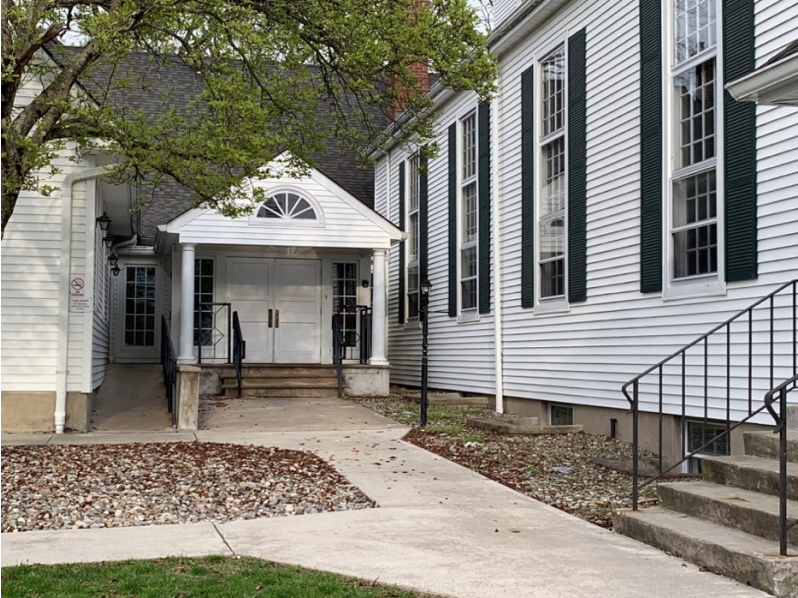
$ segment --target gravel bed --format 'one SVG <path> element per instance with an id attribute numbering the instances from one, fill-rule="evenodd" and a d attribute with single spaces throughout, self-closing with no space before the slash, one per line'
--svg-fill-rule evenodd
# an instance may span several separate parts
<path id="1" fill-rule="evenodd" d="M 436 413 L 439 417 L 430 419 L 426 430 L 418 429 L 419 408 L 417 404 L 396 397 L 356 399 L 359 403 L 414 427 L 404 439 L 529 496 L 605 528 L 612 528 L 612 513 L 616 508 L 631 507 L 632 476 L 597 464 L 594 460 L 622 462 L 632 460 L 631 444 L 606 437 L 581 433 L 529 436 L 505 435 L 469 426 L 467 416 L 503 417 L 489 410 L 449 407 Z M 641 491 L 641 497 L 650 504 L 656 491 L 652 484 Z"/>
<path id="2" fill-rule="evenodd" d="M 372 501 L 323 460 L 308 452 L 262 447 L 193 442 L 140 444 L 4 447 L 2 451 L 2 504 L 0 508 L 2 532 L 136 526 L 204 521 L 216 522 L 368 508 L 375 506 Z"/>

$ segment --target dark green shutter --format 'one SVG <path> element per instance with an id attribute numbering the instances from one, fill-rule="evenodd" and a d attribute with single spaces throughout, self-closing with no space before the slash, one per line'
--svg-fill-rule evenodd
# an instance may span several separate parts
<path id="1" fill-rule="evenodd" d="M 457 289 L 458 285 L 457 272 L 457 152 L 457 124 L 453 123 L 448 130 L 448 261 L 448 316 L 457 317 Z"/>
<path id="2" fill-rule="evenodd" d="M 640 6 L 641 112 L 641 263 L 640 292 L 660 292 L 662 288 L 662 261 L 663 245 L 662 241 L 663 211 L 663 155 L 662 150 L 663 124 L 662 55 L 661 51 L 662 27 L 661 0 L 640 0 Z"/>
<path id="3" fill-rule="evenodd" d="M 405 241 L 399 244 L 399 265 L 398 288 L 398 323 L 402 326 L 405 322 L 405 288 L 406 266 L 406 252 Z M 399 167 L 398 206 L 399 212 L 399 227 L 403 232 L 405 229 L 405 162 L 400 162 Z"/>
<path id="4" fill-rule="evenodd" d="M 490 123 L 491 117 L 490 104 L 480 104 L 478 108 L 478 240 L 478 291 L 479 313 L 484 314 L 490 312 L 491 294 L 491 229 L 491 188 Z"/>
<path id="5" fill-rule="evenodd" d="M 567 136 L 568 176 L 568 298 L 571 303 L 585 301 L 587 297 L 586 279 L 586 151 L 586 33 L 583 28 L 568 39 L 568 73 L 567 77 L 568 91 L 568 125 Z"/>
<path id="6" fill-rule="evenodd" d="M 534 252 L 535 216 L 535 179 L 534 175 L 535 159 L 534 98 L 534 70 L 532 66 L 521 74 L 521 155 L 522 183 L 521 198 L 522 202 L 521 275 L 521 302 L 523 308 L 534 308 L 534 297 L 535 261 Z"/>
<path id="7" fill-rule="evenodd" d="M 752 102 L 736 102 L 728 91 L 724 91 L 724 178 L 725 200 L 725 276 L 727 282 L 753 279 L 757 277 L 758 264 L 757 247 L 756 107 Z M 723 82 L 728 83 L 752 72 L 755 68 L 754 23 L 754 0 L 731 0 L 723 3 Z"/>
<path id="8" fill-rule="evenodd" d="M 419 158 L 419 247 L 418 251 L 419 259 L 419 283 L 427 281 L 429 276 L 428 269 L 428 171 L 428 160 L 426 156 L 426 148 L 422 148 Z"/>

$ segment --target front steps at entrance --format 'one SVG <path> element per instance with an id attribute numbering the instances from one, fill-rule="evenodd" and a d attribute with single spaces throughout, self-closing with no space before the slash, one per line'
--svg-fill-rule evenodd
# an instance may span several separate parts
<path id="1" fill-rule="evenodd" d="M 335 367 L 331 365 L 245 365 L 242 370 L 242 397 L 287 398 L 325 398 L 338 396 L 338 381 Z M 220 370 L 222 393 L 226 396 L 238 396 L 235 368 L 227 366 Z"/>
<path id="2" fill-rule="evenodd" d="M 694 482 L 671 482 L 658 484 L 659 506 L 635 511 L 619 510 L 614 517 L 615 531 L 642 541 L 720 574 L 733 578 L 779 597 L 798 598 L 798 525 L 788 531 L 788 557 L 779 556 L 778 531 L 778 461 L 774 458 L 777 454 L 778 436 L 768 432 L 745 432 L 744 437 L 745 454 L 702 458 L 703 480 Z M 798 438 L 798 423 L 793 417 L 788 434 L 788 454 L 787 507 L 788 523 L 798 519 L 798 453 L 795 449 Z"/>

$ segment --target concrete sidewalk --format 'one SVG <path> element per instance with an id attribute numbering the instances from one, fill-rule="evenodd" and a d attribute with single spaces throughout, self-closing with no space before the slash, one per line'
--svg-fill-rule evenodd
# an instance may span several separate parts
<path id="1" fill-rule="evenodd" d="M 768 595 L 708 572 L 649 547 L 583 521 L 513 491 L 460 466 L 400 440 L 406 429 L 390 429 L 275 433 L 203 431 L 192 434 L 93 434 L 58 437 L 3 437 L 4 444 L 76 441 L 87 443 L 186 440 L 264 445 L 312 451 L 327 460 L 380 505 L 375 509 L 232 522 L 221 524 L 205 523 L 107 529 L 2 534 L 2 566 L 24 563 L 88 562 L 181 555 L 232 554 L 254 556 L 462 598 L 514 597 L 519 598 L 754 598 Z"/>

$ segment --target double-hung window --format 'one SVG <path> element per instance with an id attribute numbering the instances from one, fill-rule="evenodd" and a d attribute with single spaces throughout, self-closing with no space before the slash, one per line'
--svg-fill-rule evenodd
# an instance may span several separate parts
<path id="1" fill-rule="evenodd" d="M 538 264 L 540 284 L 539 296 L 541 300 L 565 297 L 566 255 L 566 153 L 565 109 L 566 59 L 564 46 L 560 47 L 541 61 L 541 132 L 540 142 L 542 167 L 540 176 L 541 186 L 537 215 L 538 231 Z"/>
<path id="2" fill-rule="evenodd" d="M 674 281 L 688 281 L 695 278 L 717 277 L 719 270 L 718 208 L 717 185 L 718 126 L 717 43 L 717 0 L 673 0 L 673 50 L 671 68 L 672 94 L 672 165 L 670 183 L 670 278 Z"/>
<path id="3" fill-rule="evenodd" d="M 460 197 L 460 236 L 459 240 L 460 262 L 460 311 L 477 310 L 477 276 L 478 272 L 477 237 L 478 223 L 477 200 L 477 145 L 476 114 L 472 113 L 461 121 L 461 174 Z"/>
<path id="4" fill-rule="evenodd" d="M 417 318 L 419 306 L 419 271 L 420 221 L 419 203 L 420 197 L 419 156 L 417 153 L 408 160 L 408 182 L 408 192 L 407 213 L 409 237 L 407 241 L 408 252 L 407 261 L 407 312 L 408 318 Z"/>

